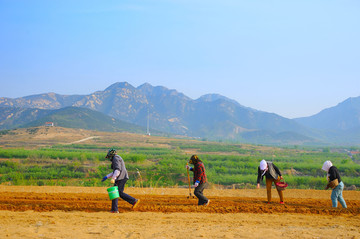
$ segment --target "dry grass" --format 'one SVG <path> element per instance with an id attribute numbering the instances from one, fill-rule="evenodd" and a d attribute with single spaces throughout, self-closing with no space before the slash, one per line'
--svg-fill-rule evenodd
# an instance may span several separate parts
<path id="1" fill-rule="evenodd" d="M 191 145 L 202 144 L 220 144 L 217 142 L 213 142 L 201 141 L 183 137 L 174 138 L 155 136 L 150 136 L 143 134 L 116 132 L 103 132 L 79 129 L 74 129 L 58 127 L 47 127 L 43 126 L 33 128 L 12 130 L 9 134 L 1 135 L 0 138 L 0 147 L 7 148 L 16 148 L 33 149 L 50 146 L 58 144 L 85 144 L 96 145 L 99 147 L 141 147 L 164 148 L 174 149 L 188 155 L 198 153 L 196 149 L 187 149 L 183 150 L 173 145 L 174 143 Z M 272 147 L 241 144 L 241 149 L 256 150 L 260 152 L 273 152 L 274 148 Z M 236 155 L 236 152 L 220 152 L 224 155 L 227 154 Z M 221 154 L 218 152 L 200 152 L 204 154 Z"/>

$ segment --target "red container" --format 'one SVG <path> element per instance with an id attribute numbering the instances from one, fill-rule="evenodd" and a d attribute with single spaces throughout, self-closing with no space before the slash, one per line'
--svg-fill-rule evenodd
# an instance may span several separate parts
<path id="1" fill-rule="evenodd" d="M 280 190 L 285 190 L 285 189 L 288 185 L 286 182 L 282 181 L 275 183 L 277 189 Z"/>

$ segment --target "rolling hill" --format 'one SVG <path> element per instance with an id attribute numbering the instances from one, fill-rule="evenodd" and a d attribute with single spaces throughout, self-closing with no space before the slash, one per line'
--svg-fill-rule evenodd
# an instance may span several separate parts
<path id="1" fill-rule="evenodd" d="M 319 129 L 324 130 L 332 130 L 345 131 L 360 128 L 360 97 L 353 98 L 349 98 L 346 100 L 333 107 L 325 109 L 320 112 L 319 113 L 309 117 L 298 118 L 294 119 L 299 123 L 311 128 Z"/>
<path id="2" fill-rule="evenodd" d="M 13 99 L 7 98 L 0 98 L 0 107 L 17 107 L 23 110 L 37 107 L 38 112 L 33 118 L 39 120 L 36 116 L 43 110 L 56 110 L 68 107 L 87 108 L 101 113 L 115 119 L 139 126 L 146 127 L 149 119 L 151 131 L 155 130 L 167 133 L 214 140 L 228 140 L 242 142 L 265 144 L 325 144 L 329 142 L 334 143 L 358 143 L 356 134 L 349 138 L 344 136 L 345 131 L 356 125 L 357 121 L 349 117 L 360 113 L 356 107 L 344 107 L 341 113 L 344 117 L 340 124 L 347 126 L 336 130 L 332 129 L 330 123 L 336 124 L 336 121 L 339 117 L 339 113 L 328 114 L 294 120 L 283 117 L 273 113 L 269 113 L 246 107 L 233 100 L 217 94 L 208 94 L 194 100 L 179 92 L 162 86 L 153 86 L 146 83 L 136 88 L 126 82 L 118 82 L 102 91 L 98 91 L 88 95 L 75 95 L 71 96 L 59 95 L 54 93 L 42 94 Z M 75 125 L 79 127 L 90 127 L 91 123 L 76 123 L 79 117 L 72 120 L 68 119 L 64 127 Z M 13 120 L 13 126 L 7 118 L 2 128 L 10 128 L 15 125 L 19 125 L 20 120 Z M 106 130 L 111 130 L 113 126 L 108 119 Z M 4 119 L 10 116 L 5 113 L 1 114 Z M 330 128 L 315 127 L 329 125 Z M 320 124 L 326 120 L 327 124 Z M 101 125 L 99 120 L 96 125 Z M 19 115 L 20 119 L 25 115 Z"/>
<path id="3" fill-rule="evenodd" d="M 123 132 L 144 133 L 146 132 L 146 128 L 122 121 L 103 114 L 102 113 L 85 108 L 73 107 L 67 107 L 56 110 L 23 109 L 21 108 L 2 108 L 0 111 L 3 115 L 7 111 L 12 110 L 14 116 L 7 119 L 9 122 L 12 118 L 14 122 L 17 122 L 16 127 L 32 127 L 43 126 L 47 122 L 54 122 L 55 126 L 93 130 L 115 132 Z"/>

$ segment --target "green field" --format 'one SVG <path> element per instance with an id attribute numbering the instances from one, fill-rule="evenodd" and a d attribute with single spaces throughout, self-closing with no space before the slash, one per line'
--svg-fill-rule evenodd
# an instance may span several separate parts
<path id="1" fill-rule="evenodd" d="M 131 186 L 152 187 L 170 187 L 187 185 L 186 163 L 190 156 L 184 152 L 188 150 L 195 150 L 204 163 L 209 181 L 212 185 L 241 188 L 255 188 L 256 184 L 258 163 L 263 159 L 274 162 L 278 166 L 290 188 L 309 189 L 323 189 L 326 184 L 326 173 L 320 169 L 324 161 L 329 160 L 340 170 L 341 176 L 346 186 L 355 185 L 358 189 L 360 185 L 360 157 L 356 154 L 352 158 L 345 153 L 344 149 L 318 148 L 268 148 L 264 150 L 261 146 L 244 147 L 240 144 L 212 143 L 200 141 L 196 144 L 183 141 L 170 141 L 168 141 L 169 148 L 157 147 L 117 147 L 118 154 L 122 156 L 126 163 L 130 178 L 127 185 Z M 82 144 L 73 144 L 69 145 L 55 145 L 51 147 L 37 149 L 7 148 L 0 149 L 0 183 L 6 185 L 32 185 L 89 186 L 106 186 L 109 182 L 101 183 L 101 178 L 111 172 L 109 161 L 104 157 L 108 148 L 102 146 Z"/>

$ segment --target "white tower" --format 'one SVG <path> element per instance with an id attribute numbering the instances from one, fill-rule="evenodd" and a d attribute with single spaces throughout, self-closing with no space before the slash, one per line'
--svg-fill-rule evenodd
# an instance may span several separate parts
<path id="1" fill-rule="evenodd" d="M 148 109 L 147 120 L 147 135 L 149 135 L 150 137 L 149 124 L 149 107 L 148 105 Z"/>

